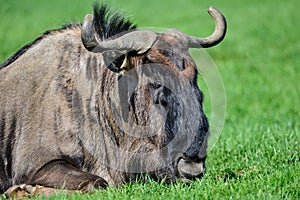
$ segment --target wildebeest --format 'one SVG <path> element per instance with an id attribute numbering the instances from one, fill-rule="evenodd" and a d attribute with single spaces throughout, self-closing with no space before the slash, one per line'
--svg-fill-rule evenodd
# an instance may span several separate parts
<path id="1" fill-rule="evenodd" d="M 48 31 L 31 43 L 22 48 L 0 66 L 0 85 L 1 89 L 0 102 L 0 194 L 9 189 L 9 193 L 20 191 L 31 192 L 32 186 L 40 185 L 46 188 L 63 188 L 69 190 L 87 191 L 91 188 L 104 188 L 108 185 L 116 185 L 135 180 L 142 175 L 148 174 L 154 179 L 159 180 L 164 179 L 169 182 L 176 180 L 191 180 L 202 176 L 205 169 L 206 149 L 209 128 L 208 121 L 202 109 L 203 95 L 197 85 L 197 66 L 188 52 L 188 48 L 206 48 L 216 45 L 225 37 L 226 23 L 224 16 L 216 9 L 210 6 L 209 13 L 214 18 L 216 26 L 212 35 L 206 38 L 193 37 L 174 29 L 159 34 L 149 30 L 138 30 L 135 25 L 118 13 L 110 12 L 106 6 L 94 4 L 94 15 L 86 15 L 83 24 L 70 24 L 60 29 Z"/>

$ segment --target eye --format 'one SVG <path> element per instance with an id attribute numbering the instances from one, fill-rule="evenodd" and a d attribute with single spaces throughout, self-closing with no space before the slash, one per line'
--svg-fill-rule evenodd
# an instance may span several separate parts
<path id="1" fill-rule="evenodd" d="M 167 91 L 165 87 L 161 84 L 158 82 L 154 82 L 150 84 L 150 89 L 153 101 L 155 104 L 159 104 L 165 107 L 168 105 L 167 98 Z"/>
<path id="2" fill-rule="evenodd" d="M 150 84 L 153 89 L 158 89 L 163 86 L 162 85 L 162 84 L 158 82 L 155 82 Z"/>

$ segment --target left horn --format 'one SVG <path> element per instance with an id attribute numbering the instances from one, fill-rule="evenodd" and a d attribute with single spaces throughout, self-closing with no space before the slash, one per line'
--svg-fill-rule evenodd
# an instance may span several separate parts
<path id="1" fill-rule="evenodd" d="M 101 41 L 97 38 L 94 30 L 93 21 L 93 16 L 89 14 L 85 18 L 82 26 L 81 35 L 82 41 L 85 47 L 90 51 L 98 53 L 102 53 L 105 51 L 113 50 L 124 51 L 128 52 L 134 50 L 140 54 L 145 52 L 152 47 L 157 38 L 157 34 L 151 31 L 144 30 L 132 31 L 127 33 L 122 36 L 112 40 Z"/>
<path id="2" fill-rule="evenodd" d="M 221 42 L 224 39 L 226 32 L 227 27 L 226 20 L 223 14 L 218 10 L 212 6 L 208 9 L 209 14 L 213 17 L 213 18 L 215 22 L 215 29 L 213 33 L 213 34 L 208 37 L 204 38 L 200 38 L 192 36 L 188 36 L 188 46 L 191 48 L 206 48 L 214 46 Z"/>

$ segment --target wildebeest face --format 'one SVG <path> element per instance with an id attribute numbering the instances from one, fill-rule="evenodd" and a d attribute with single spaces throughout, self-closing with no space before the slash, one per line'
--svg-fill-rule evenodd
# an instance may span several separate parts
<path id="1" fill-rule="evenodd" d="M 136 174 L 150 173 L 154 178 L 166 178 L 172 180 L 177 177 L 183 179 L 191 179 L 202 176 L 205 166 L 208 131 L 208 121 L 203 112 L 202 105 L 203 96 L 197 85 L 197 72 L 195 63 L 188 52 L 188 48 L 206 48 L 214 46 L 224 39 L 226 28 L 226 22 L 224 17 L 217 9 L 210 7 L 208 11 L 214 19 L 216 25 L 213 34 L 205 38 L 190 36 L 180 31 L 171 29 L 162 34 L 158 34 L 152 31 L 144 30 L 135 30 L 115 36 L 109 40 L 100 41 L 94 30 L 91 15 L 86 15 L 82 28 L 82 41 L 87 50 L 97 53 L 101 53 L 106 67 L 118 74 L 117 87 L 113 87 L 109 94 L 112 98 L 111 121 L 115 127 L 113 132 L 117 137 L 118 155 L 121 160 L 117 161 L 116 169 L 126 172 L 129 178 L 134 178 Z"/>
<path id="2" fill-rule="evenodd" d="M 202 102 L 203 96 L 197 85 L 196 80 L 197 70 L 194 62 L 187 51 L 175 36 L 164 34 L 159 36 L 158 40 L 151 50 L 142 55 L 128 54 L 126 62 L 126 68 L 130 70 L 119 76 L 118 85 L 118 95 L 120 100 L 121 112 L 116 118 L 122 117 L 120 119 L 126 140 L 120 146 L 123 153 L 125 171 L 131 176 L 146 172 L 151 174 L 156 178 L 167 178 L 172 180 L 176 177 L 178 178 L 189 179 L 202 176 L 205 169 L 206 147 L 208 132 L 208 124 L 207 119 L 202 110 Z"/>

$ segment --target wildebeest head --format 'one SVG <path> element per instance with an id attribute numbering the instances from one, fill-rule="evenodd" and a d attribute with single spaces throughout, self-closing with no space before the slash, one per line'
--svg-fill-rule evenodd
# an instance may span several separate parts
<path id="1" fill-rule="evenodd" d="M 226 23 L 224 17 L 217 9 L 210 7 L 209 12 L 215 20 L 216 26 L 214 33 L 206 38 L 197 38 L 172 29 L 160 34 L 146 30 L 135 30 L 115 36 L 108 40 L 102 41 L 95 32 L 92 15 L 86 15 L 82 28 L 82 41 L 87 50 L 95 53 L 102 54 L 105 65 L 114 73 L 117 80 L 115 86 L 111 88 L 110 95 L 111 103 L 109 111 L 111 116 L 109 120 L 113 128 L 114 136 L 117 137 L 118 153 L 120 160 L 111 167 L 126 173 L 127 178 L 134 178 L 136 174 L 148 173 L 154 177 L 160 179 L 166 177 L 169 181 L 175 178 L 186 179 L 201 177 L 205 169 L 206 150 L 209 125 L 202 108 L 203 95 L 197 85 L 197 66 L 188 52 L 188 48 L 206 48 L 218 44 L 224 37 L 226 30 Z"/>

